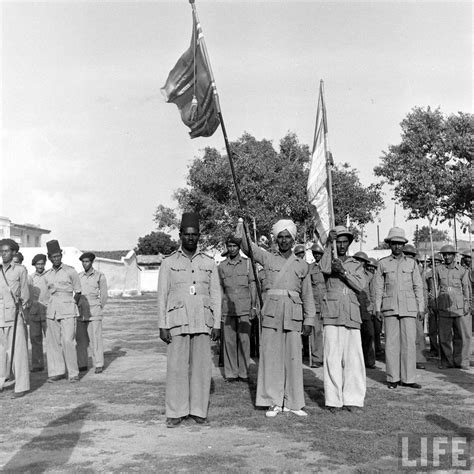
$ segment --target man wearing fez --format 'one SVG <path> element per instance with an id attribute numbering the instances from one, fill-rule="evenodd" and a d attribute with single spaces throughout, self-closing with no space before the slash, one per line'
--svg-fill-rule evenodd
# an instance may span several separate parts
<path id="1" fill-rule="evenodd" d="M 43 340 L 46 338 L 47 327 L 46 322 L 46 315 L 49 296 L 46 280 L 46 273 L 45 268 L 47 256 L 43 254 L 36 254 L 32 260 L 32 264 L 35 268 L 35 272 L 30 275 L 28 280 L 30 292 L 29 314 L 30 339 L 32 350 L 32 372 L 39 372 L 44 370 Z"/>
<path id="2" fill-rule="evenodd" d="M 311 336 L 311 348 L 312 354 L 311 367 L 316 368 L 323 366 L 323 323 L 321 309 L 322 301 L 326 292 L 326 285 L 324 275 L 323 275 L 320 263 L 324 250 L 316 243 L 310 248 L 314 259 L 314 262 L 310 264 L 310 276 L 316 312 L 315 321 Z"/>
<path id="3" fill-rule="evenodd" d="M 240 240 L 231 235 L 226 239 L 227 258 L 219 264 L 218 271 L 223 294 L 222 301 L 222 315 L 224 322 L 224 372 L 227 382 L 242 381 L 248 381 L 248 370 L 250 359 L 250 321 L 257 315 L 257 300 L 256 289 L 252 269 L 248 259 L 240 255 Z"/>
<path id="4" fill-rule="evenodd" d="M 351 257 L 347 256 L 347 251 L 354 238 L 352 233 L 343 226 L 336 226 L 329 234 L 323 256 L 321 260 L 321 267 L 326 279 L 326 295 L 323 300 L 322 311 L 324 330 L 324 387 L 326 407 L 332 412 L 344 408 L 350 411 L 363 408 L 366 389 L 365 367 L 360 334 L 361 318 L 357 296 L 366 285 L 366 279 L 363 267 L 358 261 Z M 333 258 L 333 247 L 335 241 L 337 258 Z"/>
<path id="5" fill-rule="evenodd" d="M 75 332 L 78 313 L 77 305 L 81 297 L 81 284 L 78 274 L 73 267 L 62 263 L 62 251 L 57 240 L 51 240 L 46 243 L 49 259 L 52 263 L 52 267 L 45 276 L 50 298 L 47 309 L 47 338 L 48 382 L 54 382 L 63 378 L 67 368 L 68 378 L 71 383 L 79 381 L 79 375 L 76 350 Z"/>
<path id="6" fill-rule="evenodd" d="M 208 414 L 211 380 L 211 350 L 210 339 L 217 341 L 220 336 L 221 312 L 221 292 L 217 267 L 213 259 L 204 253 L 198 246 L 199 236 L 199 216 L 194 213 L 183 213 L 179 235 L 182 244 L 179 249 L 164 259 L 160 269 L 158 285 L 158 320 L 161 338 L 167 345 L 166 414 L 168 428 L 177 427 L 188 415 L 197 423 L 205 423 Z"/>
<path id="7" fill-rule="evenodd" d="M 256 261 L 264 267 L 267 289 L 262 314 L 262 330 L 256 400 L 256 406 L 269 407 L 266 413 L 266 417 L 273 417 L 282 412 L 291 412 L 299 416 L 308 416 L 303 409 L 305 405 L 303 385 L 302 354 L 301 334 L 308 337 L 314 324 L 315 310 L 308 264 L 293 254 L 292 249 L 296 233 L 296 226 L 292 220 L 282 218 L 273 227 L 273 234 L 276 238 L 278 248 L 270 253 L 251 242 L 252 251 Z M 243 228 L 243 223 L 239 222 L 236 235 L 242 239 L 242 249 L 248 256 L 249 246 Z"/>
<path id="8" fill-rule="evenodd" d="M 440 250 L 445 262 L 436 268 L 436 279 L 439 289 L 438 301 L 439 319 L 439 337 L 441 356 L 441 364 L 444 369 L 453 367 L 466 369 L 470 368 L 470 342 L 471 338 L 470 309 L 470 288 L 469 275 L 467 269 L 455 262 L 456 249 L 451 245 L 444 245 Z"/>
<path id="9" fill-rule="evenodd" d="M 79 258 L 84 269 L 79 275 L 82 290 L 79 307 L 79 318 L 77 319 L 76 336 L 77 347 L 76 345 L 79 372 L 85 372 L 88 368 L 88 347 L 91 346 L 92 354 L 92 359 L 96 374 L 102 373 L 104 364 L 104 356 L 102 330 L 102 312 L 108 298 L 107 283 L 105 275 L 93 267 L 93 263 L 95 259 L 95 254 L 91 252 L 85 252 Z"/>
<path id="10" fill-rule="evenodd" d="M 10 359 L 14 344 L 13 372 L 15 377 L 15 385 L 13 398 L 23 397 L 30 388 L 28 356 L 25 321 L 20 310 L 17 319 L 15 341 L 13 339 L 16 314 L 20 307 L 25 308 L 29 299 L 28 276 L 26 268 L 14 262 L 13 258 L 19 249 L 18 244 L 11 239 L 2 239 L 0 243 L 0 249 L 2 261 L 0 280 L 0 392 L 6 380 L 10 378 Z"/>
<path id="11" fill-rule="evenodd" d="M 424 304 L 423 285 L 417 262 L 403 254 L 403 247 L 408 241 L 402 228 L 393 227 L 384 241 L 389 244 L 392 254 L 380 260 L 375 276 L 375 306 L 377 317 L 384 317 L 387 384 L 389 389 L 396 389 L 398 385 L 419 389 L 422 386 L 415 382 L 416 374 L 416 318 L 423 319 L 424 315 Z"/>

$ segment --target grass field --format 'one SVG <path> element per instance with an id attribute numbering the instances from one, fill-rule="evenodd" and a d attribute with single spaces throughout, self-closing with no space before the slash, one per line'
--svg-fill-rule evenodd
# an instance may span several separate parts
<path id="1" fill-rule="evenodd" d="M 188 419 L 177 429 L 165 428 L 164 402 L 166 349 L 158 337 L 155 309 L 155 294 L 134 298 L 112 299 L 106 309 L 104 328 L 106 352 L 106 368 L 103 374 L 95 375 L 91 369 L 77 385 L 62 381 L 52 384 L 46 383 L 46 373 L 32 373 L 32 392 L 22 399 L 11 400 L 11 387 L 0 394 L 0 470 L 7 472 L 184 472 L 303 472 L 336 470 L 357 472 L 398 471 L 402 469 L 399 441 L 402 434 L 429 436 L 472 437 L 472 425 L 474 378 L 473 370 L 438 370 L 435 363 L 427 363 L 427 371 L 419 371 L 418 382 L 424 386 L 422 390 L 403 388 L 388 390 L 385 385 L 384 364 L 378 361 L 376 369 L 368 372 L 366 405 L 363 411 L 330 413 L 324 409 L 322 369 L 304 368 L 304 374 L 308 417 L 303 419 L 290 414 L 267 419 L 264 411 L 254 408 L 256 365 L 252 365 L 250 383 L 225 383 L 216 362 L 213 368 L 213 382 L 208 425 L 201 426 Z M 410 460 L 420 459 L 420 445 L 411 437 Z M 439 469 L 451 470 L 451 456 L 442 456 Z M 413 470 L 422 470 L 419 464 Z"/>

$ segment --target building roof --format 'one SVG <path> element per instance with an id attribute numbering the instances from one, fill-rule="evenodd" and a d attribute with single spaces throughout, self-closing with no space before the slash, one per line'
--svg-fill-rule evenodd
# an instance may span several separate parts
<path id="1" fill-rule="evenodd" d="M 95 257 L 104 258 L 120 261 L 122 257 L 126 257 L 130 250 L 120 250 L 106 251 L 102 251 L 86 250 L 92 252 L 97 256 Z"/>
<path id="2" fill-rule="evenodd" d="M 157 265 L 161 265 L 164 256 L 161 254 L 157 254 L 159 255 L 137 255 L 137 264 L 140 265 L 146 266 Z"/>

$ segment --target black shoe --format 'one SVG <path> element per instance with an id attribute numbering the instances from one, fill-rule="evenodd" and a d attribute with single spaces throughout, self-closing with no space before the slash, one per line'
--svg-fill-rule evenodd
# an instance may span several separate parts
<path id="1" fill-rule="evenodd" d="M 27 392 L 28 391 L 24 391 L 20 392 L 14 392 L 11 397 L 13 399 L 15 399 L 23 397 Z"/>
<path id="2" fill-rule="evenodd" d="M 422 363 L 416 363 L 416 369 L 426 369 L 425 365 Z"/>
<path id="3" fill-rule="evenodd" d="M 375 369 L 376 367 L 376 365 L 374 364 L 372 365 L 366 365 L 365 367 L 368 369 Z"/>
<path id="4" fill-rule="evenodd" d="M 70 378 L 69 377 L 69 382 L 71 383 L 75 383 L 80 381 L 80 380 L 79 376 L 74 376 Z"/>
<path id="5" fill-rule="evenodd" d="M 249 382 L 249 378 L 247 377 L 240 377 L 239 376 L 238 381 L 242 382 L 247 383 Z"/>
<path id="6" fill-rule="evenodd" d="M 208 421 L 206 420 L 208 419 L 194 415 L 188 415 L 198 424 L 204 424 Z"/>
<path id="7" fill-rule="evenodd" d="M 166 421 L 166 426 L 169 428 L 174 428 L 180 425 L 183 420 L 183 418 L 181 417 L 179 418 L 167 418 Z"/>
<path id="8" fill-rule="evenodd" d="M 84 367 L 79 367 L 79 372 L 86 372 L 88 371 L 88 367 L 86 366 Z"/>
<path id="9" fill-rule="evenodd" d="M 416 383 L 407 383 L 401 382 L 400 386 L 407 387 L 415 389 L 420 389 L 423 387 L 420 384 Z"/>
<path id="10" fill-rule="evenodd" d="M 63 375 L 58 375 L 49 377 L 47 378 L 47 382 L 52 383 L 60 380 L 65 378 L 65 374 L 61 374 Z"/>
<path id="11" fill-rule="evenodd" d="M 35 372 L 41 372 L 45 369 L 43 368 L 32 368 L 30 372 L 34 373 Z"/>
<path id="12" fill-rule="evenodd" d="M 363 411 L 362 407 L 357 406 L 353 406 L 347 405 L 349 406 L 343 406 L 343 409 L 350 412 L 359 412 Z"/>
<path id="13" fill-rule="evenodd" d="M 341 411 L 342 409 L 342 407 L 338 407 L 326 406 L 325 409 L 331 413 L 335 414 Z"/>
<path id="14" fill-rule="evenodd" d="M 387 385 L 389 389 L 396 389 L 399 384 L 399 382 L 387 382 Z"/>
<path id="15" fill-rule="evenodd" d="M 103 372 L 103 367 L 96 367 L 95 372 L 95 374 L 99 374 Z"/>
<path id="16" fill-rule="evenodd" d="M 225 378 L 225 382 L 229 383 L 233 383 L 238 381 L 239 379 L 237 377 L 234 377 L 230 378 Z"/>

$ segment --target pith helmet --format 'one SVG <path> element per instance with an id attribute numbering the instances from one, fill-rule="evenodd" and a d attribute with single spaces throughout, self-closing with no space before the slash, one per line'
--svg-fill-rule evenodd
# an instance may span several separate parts
<path id="1" fill-rule="evenodd" d="M 311 250 L 313 253 L 317 253 L 322 254 L 324 253 L 324 251 L 322 247 L 316 243 L 312 245 Z"/>
<path id="2" fill-rule="evenodd" d="M 379 266 L 378 265 L 378 260 L 375 258 L 369 258 L 370 262 L 367 264 L 375 267 Z"/>
<path id="3" fill-rule="evenodd" d="M 387 243 L 393 242 L 391 241 L 398 242 L 407 243 L 408 241 L 405 236 L 405 232 L 402 228 L 396 227 L 394 227 L 389 230 L 388 236 L 383 240 Z"/>
<path id="4" fill-rule="evenodd" d="M 353 241 L 354 237 L 352 233 L 344 226 L 336 226 L 334 229 L 336 232 L 337 237 L 346 236 L 348 237 L 350 243 Z"/>
<path id="5" fill-rule="evenodd" d="M 357 251 L 352 257 L 358 260 L 361 260 L 367 263 L 370 263 L 370 260 L 368 256 L 365 252 L 361 251 Z"/>
<path id="6" fill-rule="evenodd" d="M 408 255 L 415 256 L 419 253 L 417 252 L 416 248 L 413 245 L 409 244 L 406 244 L 403 249 L 403 253 Z"/>
<path id="7" fill-rule="evenodd" d="M 472 252 L 468 249 L 463 249 L 459 251 L 459 253 L 461 256 L 468 257 L 472 257 Z"/>
<path id="8" fill-rule="evenodd" d="M 456 248 L 455 250 L 454 246 L 447 244 L 449 245 L 446 245 L 442 246 L 439 253 L 443 254 L 448 253 L 457 253 Z"/>
<path id="9" fill-rule="evenodd" d="M 434 261 L 443 262 L 443 258 L 441 252 L 440 254 L 439 252 L 434 255 Z"/>

